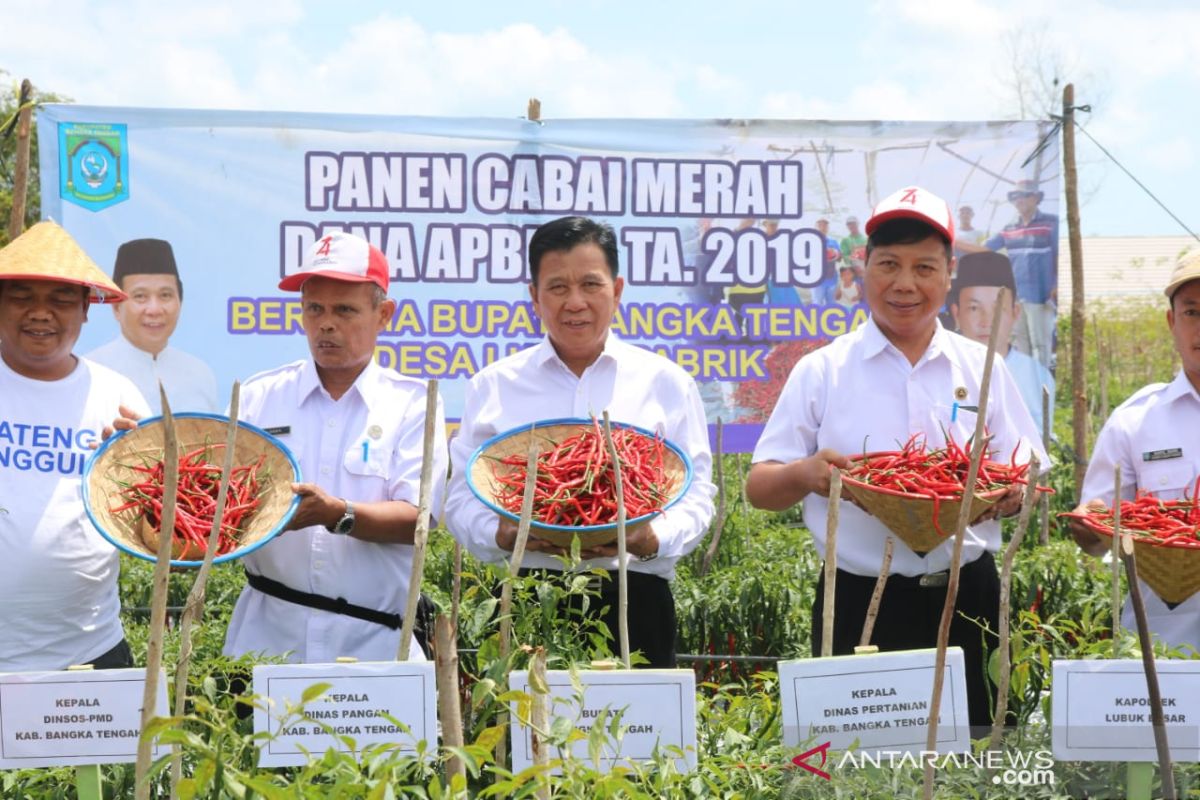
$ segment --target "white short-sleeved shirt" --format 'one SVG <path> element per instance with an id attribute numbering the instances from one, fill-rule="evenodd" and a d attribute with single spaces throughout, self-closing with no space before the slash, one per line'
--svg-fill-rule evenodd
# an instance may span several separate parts
<path id="1" fill-rule="evenodd" d="M 130 379 L 143 395 L 155 415 L 161 414 L 161 403 L 158 385 L 161 380 L 173 412 L 195 412 L 214 413 L 219 410 L 216 381 L 213 371 L 203 360 L 170 346 L 166 347 L 156 356 L 134 346 L 121 334 L 114 339 L 85 355 L 89 359 L 102 364 Z"/>
<path id="2" fill-rule="evenodd" d="M 977 406 L 986 352 L 985 346 L 946 330 L 939 323 L 929 346 L 915 366 L 890 342 L 872 319 L 800 360 L 794 367 L 756 447 L 752 461 L 786 463 L 813 455 L 825 447 L 846 455 L 898 449 L 915 433 L 923 433 L 930 449 L 944 445 L 946 432 L 963 446 L 973 434 L 977 416 L 961 406 Z M 993 435 L 992 446 L 996 460 L 1010 461 L 1015 449 L 1017 463 L 1027 462 L 1032 450 L 1046 467 L 1049 463 L 1032 420 L 1002 359 L 995 359 L 987 409 L 987 430 Z M 888 530 L 879 520 L 844 500 L 839 511 L 837 567 L 857 575 L 876 576 L 880 570 Z M 897 538 L 890 572 L 912 577 L 948 569 L 953 547 L 953 537 L 921 558 Z M 997 552 L 1001 541 L 999 522 L 993 520 L 967 527 L 961 563 L 970 563 L 986 551 Z M 802 516 L 824 558 L 828 499 L 812 493 L 804 499 Z"/>
<path id="3" fill-rule="evenodd" d="M 473 377 L 466 391 L 462 424 L 451 444 L 452 471 L 446 511 L 446 525 L 458 541 L 480 560 L 502 563 L 509 554 L 495 545 L 499 517 L 472 494 L 464 478 L 467 461 L 480 444 L 493 436 L 535 421 L 566 417 L 600 417 L 607 409 L 612 420 L 659 432 L 691 457 L 694 473 L 693 483 L 682 499 L 652 522 L 659 544 L 658 558 L 647 562 L 630 559 L 628 569 L 671 579 L 677 561 L 697 546 L 712 518 L 715 488 L 711 482 L 712 459 L 703 407 L 695 382 L 683 369 L 663 356 L 621 341 L 610 331 L 601 355 L 578 377 L 560 360 L 548 338 L 534 346 L 489 365 Z M 562 569 L 561 561 L 541 553 L 526 552 L 522 567 Z M 584 561 L 583 568 L 617 569 L 616 557 Z"/>
<path id="4" fill-rule="evenodd" d="M 93 451 L 87 445 L 100 440 L 101 430 L 117 417 L 120 404 L 142 416 L 150 413 L 145 401 L 127 378 L 82 358 L 69 376 L 53 382 L 22 377 L 0 359 L 0 510 L 0 608 L 0 671 L 57 670 L 96 659 L 124 638 L 119 613 L 117 550 L 96 531 L 84 511 L 81 490 L 84 464 Z"/>
<path id="5" fill-rule="evenodd" d="M 302 481 L 315 483 L 333 495 L 361 503 L 403 501 L 418 505 L 427 384 L 370 363 L 347 392 L 335 402 L 322 386 L 311 360 L 303 360 L 252 377 L 241 387 L 240 419 L 273 431 L 292 451 L 301 466 Z M 412 567 L 412 545 L 393 543 L 375 543 L 335 534 L 320 525 L 283 533 L 244 559 L 246 569 L 297 590 L 346 600 L 359 606 L 390 613 L 404 613 Z M 246 587 L 236 604 L 226 637 L 225 654 L 234 655 L 259 651 L 304 663 L 331 662 L 341 655 L 367 660 L 395 660 L 400 633 L 378 624 L 287 602 Z M 431 508 L 439 509 L 447 463 L 444 416 L 439 399 Z M 421 660 L 420 649 L 413 646 L 411 658 Z"/>
<path id="6" fill-rule="evenodd" d="M 1149 385 L 1137 392 L 1113 411 L 1097 438 L 1080 495 L 1086 501 L 1098 499 L 1111 506 L 1114 498 L 1115 467 L 1120 464 L 1123 499 L 1132 499 L 1137 491 L 1149 492 L 1164 500 L 1179 499 L 1194 492 L 1200 468 L 1200 395 L 1182 370 L 1171 383 Z M 1200 650 L 1200 594 L 1194 595 L 1171 609 L 1142 581 L 1142 595 L 1151 631 L 1173 646 L 1188 644 Z M 1126 628 L 1136 629 L 1131 604 L 1127 601 L 1122 620 Z"/>

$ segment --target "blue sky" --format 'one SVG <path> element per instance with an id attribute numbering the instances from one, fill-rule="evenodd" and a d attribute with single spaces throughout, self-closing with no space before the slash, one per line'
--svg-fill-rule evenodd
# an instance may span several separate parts
<path id="1" fill-rule="evenodd" d="M 1200 107 L 1200 59 L 1194 58 L 1194 33 L 1200 30 L 1200 6 L 1187 2 L 1086 2 L 1082 0 L 945 0 L 812 3 L 616 2 L 313 2 L 274 0 L 182 3 L 144 0 L 6 0 L 0 39 L 0 66 L 9 81 L 30 77 L 39 87 L 90 105 L 255 109 L 485 117 L 524 115 L 528 97 L 541 98 L 544 117 L 609 117 L 955 120 L 1009 119 L 1021 116 L 1015 90 L 1014 51 L 1031 67 L 1040 54 L 1043 77 L 1059 65 L 1062 77 L 1075 83 L 1077 102 L 1094 106 L 1081 122 L 1194 230 L 1200 233 L 1200 206 L 1193 198 L 1200 181 Z M 1079 137 L 1084 235 L 1179 235 L 1185 232 L 1086 140 Z"/>

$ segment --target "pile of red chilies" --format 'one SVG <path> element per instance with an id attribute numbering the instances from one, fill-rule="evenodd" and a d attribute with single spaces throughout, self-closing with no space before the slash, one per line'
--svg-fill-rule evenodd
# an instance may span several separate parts
<path id="1" fill-rule="evenodd" d="M 923 434 L 913 434 L 900 451 L 880 452 L 861 457 L 846 474 L 850 477 L 891 493 L 933 500 L 933 524 L 938 534 L 945 537 L 938 520 L 941 501 L 958 501 L 962 499 L 970 462 L 970 449 L 957 444 L 949 436 L 945 448 L 927 450 Z M 1027 482 L 1028 464 L 1016 464 L 1017 446 L 1007 463 L 990 460 L 991 452 L 986 452 L 980 464 L 975 486 L 975 492 L 987 492 Z M 1038 486 L 1038 491 L 1052 493 L 1053 489 Z"/>
<path id="2" fill-rule="evenodd" d="M 222 472 L 222 467 L 211 462 L 213 451 L 224 448 L 224 443 L 201 447 L 180 456 L 176 508 L 173 535 L 176 544 L 183 548 L 190 544 L 193 552 L 205 553 L 216 509 L 216 503 Z M 265 461 L 265 453 L 254 463 L 234 468 L 230 477 L 228 494 L 222 520 L 216 555 L 223 555 L 236 549 L 239 545 L 243 523 L 258 509 L 260 486 L 257 473 Z M 127 502 L 109 511 L 114 514 L 134 510 L 156 531 L 161 527 L 165 464 L 161 459 L 151 464 L 139 464 L 128 467 L 145 476 L 142 481 L 124 486 L 120 494 Z"/>
<path id="3" fill-rule="evenodd" d="M 1123 500 L 1120 505 L 1121 525 L 1122 530 L 1139 537 L 1167 546 L 1200 547 L 1200 478 L 1198 478 L 1190 497 L 1176 500 L 1162 500 L 1149 493 L 1139 492 L 1133 500 Z M 1079 513 L 1065 512 L 1058 516 L 1080 519 L 1105 528 L 1111 533 L 1114 517 L 1112 509 Z"/>
<path id="4" fill-rule="evenodd" d="M 594 420 L 593 427 L 570 437 L 539 453 L 532 517 L 542 523 L 574 527 L 614 523 L 617 518 L 617 505 L 610 458 L 601 425 Z M 625 427 L 613 427 L 612 434 L 621 469 L 623 496 L 627 520 L 662 510 L 670 491 L 664 472 L 664 441 Z M 497 503 L 514 514 L 520 514 L 526 478 L 526 456 L 515 454 L 497 460 L 494 466 L 497 483 L 505 488 L 496 495 Z"/>

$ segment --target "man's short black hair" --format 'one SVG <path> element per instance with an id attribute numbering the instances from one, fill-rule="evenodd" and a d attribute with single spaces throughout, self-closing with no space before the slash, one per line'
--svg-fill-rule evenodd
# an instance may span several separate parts
<path id="1" fill-rule="evenodd" d="M 610 225 L 580 216 L 567 216 L 545 223 L 536 230 L 530 241 L 528 256 L 532 283 L 537 286 L 540 262 L 546 253 L 568 251 L 582 244 L 597 244 L 604 253 L 611 275 L 615 279 L 618 274 L 618 256 L 615 232 Z"/>
<path id="2" fill-rule="evenodd" d="M 903 217 L 885 221 L 879 224 L 869 236 L 866 246 L 866 258 L 869 262 L 871 253 L 876 247 L 900 244 L 915 244 L 933 236 L 941 240 L 945 250 L 947 267 L 953 258 L 952 243 L 934 227 L 917 219 Z"/>

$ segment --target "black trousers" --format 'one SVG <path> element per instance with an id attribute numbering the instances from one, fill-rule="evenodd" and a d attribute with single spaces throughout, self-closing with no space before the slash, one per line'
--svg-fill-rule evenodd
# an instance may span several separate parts
<path id="1" fill-rule="evenodd" d="M 985 728 L 991 724 L 996 690 L 986 678 L 987 654 L 998 646 L 999 606 L 999 578 L 992 554 L 986 551 L 979 559 L 962 566 L 954 616 L 950 629 L 948 645 L 961 647 L 964 655 L 969 721 L 972 728 Z M 921 587 L 919 578 L 893 575 L 887 579 L 871 641 L 882 651 L 933 648 L 935 643 L 948 587 Z M 852 654 L 859 641 L 876 578 L 856 575 L 838 569 L 836 581 L 833 654 L 838 655 Z M 825 576 L 822 569 L 812 613 L 812 653 L 815 658 L 821 651 Z"/>
<path id="2" fill-rule="evenodd" d="M 130 646 L 127 640 L 123 639 L 116 646 L 89 662 L 95 670 L 129 668 L 134 665 Z"/>
<path id="3" fill-rule="evenodd" d="M 645 668 L 675 668 L 677 630 L 674 600 L 669 581 L 661 577 L 629 570 L 627 574 L 629 611 L 627 619 L 631 652 L 640 651 L 649 661 Z M 619 652 L 619 580 L 617 571 L 611 571 L 600 577 L 599 598 L 589 604 L 587 615 L 601 620 L 611 632 L 613 652 Z M 520 576 L 538 575 L 547 580 L 565 581 L 563 576 L 575 574 L 554 570 L 520 569 Z"/>

